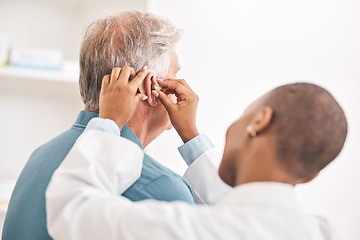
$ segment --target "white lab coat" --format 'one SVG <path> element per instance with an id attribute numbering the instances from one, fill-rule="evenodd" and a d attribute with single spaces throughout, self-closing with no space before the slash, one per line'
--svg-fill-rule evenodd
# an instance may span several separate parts
<path id="1" fill-rule="evenodd" d="M 291 185 L 276 183 L 253 183 L 241 185 L 235 188 L 213 206 L 199 205 L 195 206 L 180 202 L 159 202 L 152 200 L 147 200 L 140 202 L 132 202 L 120 195 L 137 180 L 141 172 L 143 152 L 137 145 L 126 139 L 95 130 L 91 130 L 86 132 L 81 136 L 53 176 L 46 192 L 46 203 L 48 231 L 54 239 L 88 239 L 134 239 L 138 240 L 145 239 L 227 239 L 245 239 L 308 240 L 337 239 L 336 234 L 331 226 L 325 219 L 303 214 L 297 203 Z M 202 172 L 206 172 L 210 154 L 206 152 L 193 163 L 205 168 Z M 194 190 L 201 195 L 211 189 L 209 186 L 203 189 Z M 187 174 L 192 177 L 194 173 L 189 169 Z M 211 195 L 201 197 L 212 199 Z M 203 174 L 203 180 L 209 177 Z"/>

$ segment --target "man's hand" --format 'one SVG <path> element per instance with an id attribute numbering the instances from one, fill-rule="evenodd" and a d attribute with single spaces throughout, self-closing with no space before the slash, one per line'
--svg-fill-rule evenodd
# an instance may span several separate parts
<path id="1" fill-rule="evenodd" d="M 159 80 L 158 83 L 164 89 L 171 92 L 175 93 L 177 99 L 177 103 L 173 103 L 167 96 L 163 91 L 157 91 L 159 95 L 159 99 L 166 109 L 167 110 L 172 124 L 182 139 L 184 143 L 199 135 L 196 125 L 196 116 L 197 106 L 199 98 L 191 89 L 185 80 L 179 79 L 167 79 L 165 80 Z"/>
<path id="2" fill-rule="evenodd" d="M 136 76 L 134 69 L 130 67 L 126 66 L 122 68 L 116 67 L 112 70 L 111 75 L 105 75 L 102 82 L 102 86 L 100 94 L 99 113 L 99 118 L 109 119 L 113 120 L 118 126 L 121 130 L 122 128 L 130 118 L 133 114 L 140 100 L 146 100 L 147 98 L 145 94 L 141 93 L 136 93 L 141 83 L 147 75 L 147 69 L 146 65 Z M 129 82 L 130 78 L 132 80 Z"/>

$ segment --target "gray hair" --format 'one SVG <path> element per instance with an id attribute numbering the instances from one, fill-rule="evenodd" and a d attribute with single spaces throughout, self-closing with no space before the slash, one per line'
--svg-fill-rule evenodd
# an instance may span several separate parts
<path id="1" fill-rule="evenodd" d="M 85 106 L 88 110 L 95 111 L 99 111 L 99 96 L 103 77 L 111 72 L 114 67 L 132 66 L 137 73 L 145 64 L 160 77 L 164 79 L 167 75 L 170 62 L 170 55 L 182 35 L 182 31 L 174 26 L 168 19 L 161 18 L 152 14 L 132 11 L 130 12 L 125 12 L 94 21 L 86 29 L 80 52 L 80 75 L 79 79 L 80 93 Z"/>

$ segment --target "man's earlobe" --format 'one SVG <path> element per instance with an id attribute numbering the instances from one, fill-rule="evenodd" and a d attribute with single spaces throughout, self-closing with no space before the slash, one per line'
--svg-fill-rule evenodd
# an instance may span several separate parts
<path id="1" fill-rule="evenodd" d="M 265 107 L 256 115 L 255 119 L 251 125 L 252 132 L 255 132 L 257 136 L 259 134 L 263 131 L 270 125 L 273 115 L 273 111 L 271 107 Z"/>
<path id="2" fill-rule="evenodd" d="M 152 83 L 154 80 L 152 79 L 156 77 L 154 73 L 153 72 L 149 72 L 144 81 L 145 81 L 145 90 L 146 94 L 148 97 L 147 102 L 148 100 L 149 105 L 153 107 L 157 106 L 157 103 L 156 98 L 152 93 Z"/>

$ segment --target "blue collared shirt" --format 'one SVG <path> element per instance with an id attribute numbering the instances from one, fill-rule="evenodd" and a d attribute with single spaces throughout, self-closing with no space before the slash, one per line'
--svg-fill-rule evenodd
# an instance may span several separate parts
<path id="1" fill-rule="evenodd" d="M 38 148 L 34 151 L 21 173 L 14 189 L 9 205 L 4 225 L 2 238 L 3 240 L 22 239 L 51 239 L 46 228 L 45 191 L 53 173 L 64 159 L 91 119 L 98 116 L 97 112 L 81 111 L 75 123 L 72 128 L 56 137 Z M 155 199 L 165 201 L 172 201 L 179 200 L 194 204 L 194 197 L 191 188 L 185 179 L 159 163 L 145 153 L 144 157 L 141 177 L 122 195 L 133 201 L 137 201 L 147 199 Z M 212 147 L 212 144 L 209 145 L 205 135 L 200 135 L 179 148 L 180 153 L 189 165 L 203 152 Z M 136 143 L 142 148 L 141 142 L 131 129 L 125 125 L 121 132 L 122 136 Z"/>

